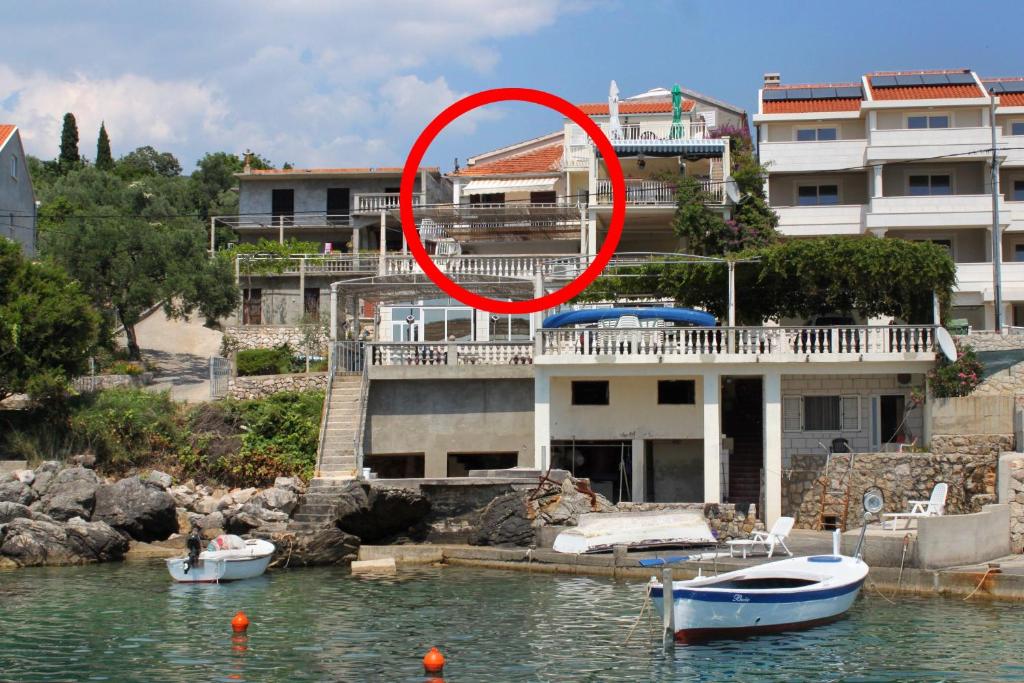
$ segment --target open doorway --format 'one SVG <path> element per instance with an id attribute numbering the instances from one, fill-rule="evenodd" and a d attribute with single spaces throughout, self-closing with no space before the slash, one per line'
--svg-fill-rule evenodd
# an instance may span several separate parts
<path id="1" fill-rule="evenodd" d="M 553 440 L 551 446 L 551 467 L 568 471 L 575 477 L 589 479 L 592 490 L 602 495 L 613 503 L 624 501 L 632 501 L 632 442 L 627 440 L 589 441 Z"/>
<path id="2" fill-rule="evenodd" d="M 727 475 L 728 489 L 726 500 L 737 505 L 744 512 L 750 504 L 759 504 L 761 497 L 761 482 L 764 459 L 764 422 L 763 385 L 761 377 L 725 377 L 722 386 L 722 430 L 727 439 L 726 443 L 729 450 Z"/>

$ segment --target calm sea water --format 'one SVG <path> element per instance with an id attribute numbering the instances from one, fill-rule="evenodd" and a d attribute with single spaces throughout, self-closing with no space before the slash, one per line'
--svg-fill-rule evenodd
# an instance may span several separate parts
<path id="1" fill-rule="evenodd" d="M 425 681 L 419 660 L 430 646 L 438 646 L 448 658 L 446 681 L 1024 681 L 1024 611 L 1017 605 L 901 597 L 894 606 L 873 595 L 860 598 L 847 619 L 813 631 L 701 646 L 679 647 L 666 656 L 645 619 L 627 644 L 625 638 L 642 605 L 643 585 L 601 579 L 448 568 L 405 570 L 396 578 L 353 578 L 344 570 L 310 569 L 273 572 L 257 580 L 214 586 L 172 585 L 160 563 L 0 571 L 0 681 Z M 253 621 L 247 638 L 233 641 L 229 621 L 239 608 Z"/>

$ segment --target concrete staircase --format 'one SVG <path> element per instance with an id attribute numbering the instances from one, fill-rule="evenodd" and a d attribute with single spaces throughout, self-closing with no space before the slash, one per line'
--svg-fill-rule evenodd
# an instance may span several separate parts
<path id="1" fill-rule="evenodd" d="M 359 403 L 362 375 L 338 374 L 334 379 L 328 405 L 319 477 L 329 479 L 351 479 L 356 477 L 357 461 L 354 443 L 360 417 Z"/>
<path id="2" fill-rule="evenodd" d="M 335 505 L 339 492 L 349 484 L 349 480 L 317 478 L 311 481 L 306 493 L 301 496 L 297 507 L 288 526 L 288 531 L 299 533 L 309 532 L 319 528 L 333 523 L 335 516 Z"/>

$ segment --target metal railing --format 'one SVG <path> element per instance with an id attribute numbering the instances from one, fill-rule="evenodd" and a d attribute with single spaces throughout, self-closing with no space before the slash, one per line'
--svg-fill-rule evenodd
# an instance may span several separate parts
<path id="1" fill-rule="evenodd" d="M 701 139 L 708 139 L 708 129 L 704 121 L 685 121 L 675 124 L 670 121 L 650 121 L 648 122 L 624 123 L 613 129 L 608 122 L 600 124 L 603 131 L 608 135 L 612 142 L 619 141 L 668 140 Z"/>
<path id="2" fill-rule="evenodd" d="M 338 374 L 356 374 L 362 371 L 363 365 L 365 342 L 359 341 L 334 341 L 331 355 L 329 371 L 331 375 Z"/>
<path id="3" fill-rule="evenodd" d="M 454 366 L 477 365 L 530 365 L 533 361 L 533 343 L 528 341 L 443 342 L 378 342 L 370 344 L 370 363 L 374 366 Z"/>
<path id="4" fill-rule="evenodd" d="M 547 356 L 599 355 L 630 356 L 734 355 L 763 357 L 820 356 L 839 354 L 900 354 L 933 352 L 935 347 L 934 326 L 780 327 L 650 328 L 617 329 L 613 328 L 547 329 L 540 330 L 540 354 Z"/>
<path id="5" fill-rule="evenodd" d="M 311 212 L 237 214 L 233 216 L 220 216 L 213 218 L 216 222 L 238 230 L 279 229 L 302 228 L 347 227 L 352 225 L 351 214 L 343 213 Z"/>
<path id="6" fill-rule="evenodd" d="M 359 360 L 361 367 L 361 376 L 358 403 L 356 413 L 356 421 L 353 445 L 353 451 L 356 462 L 356 478 L 362 478 L 364 457 L 364 438 L 369 386 L 368 365 L 364 356 L 360 353 Z"/>
<path id="7" fill-rule="evenodd" d="M 626 202 L 630 205 L 675 205 L 677 201 L 676 193 L 677 189 L 675 184 L 663 181 L 643 179 L 626 179 Z M 700 182 L 702 190 L 716 203 L 724 202 L 724 183 L 701 177 Z M 602 205 L 611 205 L 613 198 L 611 181 L 606 179 L 597 179 L 597 204 Z"/>

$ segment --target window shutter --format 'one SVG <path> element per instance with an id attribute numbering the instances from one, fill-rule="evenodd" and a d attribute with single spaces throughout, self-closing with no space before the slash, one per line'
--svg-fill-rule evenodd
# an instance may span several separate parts
<path id="1" fill-rule="evenodd" d="M 802 398 L 799 396 L 787 396 L 783 398 L 783 432 L 800 432 L 802 429 L 802 417 L 801 413 L 802 403 Z"/>
<path id="2" fill-rule="evenodd" d="M 860 431 L 860 396 L 842 396 L 842 431 Z"/>

